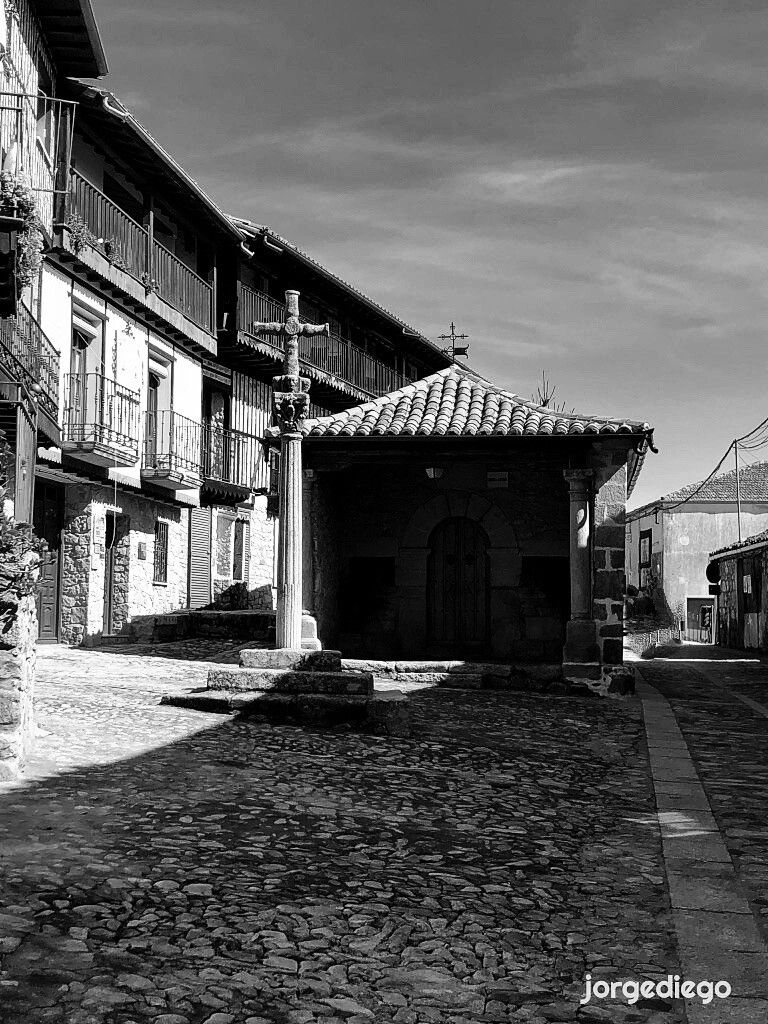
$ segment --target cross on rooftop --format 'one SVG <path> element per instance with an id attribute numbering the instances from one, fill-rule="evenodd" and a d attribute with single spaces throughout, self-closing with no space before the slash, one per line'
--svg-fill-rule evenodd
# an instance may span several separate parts
<path id="1" fill-rule="evenodd" d="M 451 345 L 442 350 L 446 355 L 450 353 L 454 360 L 457 355 L 466 356 L 468 353 L 468 346 L 456 346 L 456 340 L 466 340 L 470 336 L 466 334 L 457 334 L 455 323 L 452 321 L 450 325 L 450 333 L 438 336 L 439 340 L 451 341 Z"/>

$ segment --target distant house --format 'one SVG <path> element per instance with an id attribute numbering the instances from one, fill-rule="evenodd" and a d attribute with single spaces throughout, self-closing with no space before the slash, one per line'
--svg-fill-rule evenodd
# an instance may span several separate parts
<path id="1" fill-rule="evenodd" d="M 717 637 L 719 645 L 731 648 L 768 650 L 768 587 L 765 582 L 768 571 L 768 530 L 712 552 L 709 574 L 710 578 L 719 582 L 720 590 L 717 615 L 718 624 Z"/>
<path id="2" fill-rule="evenodd" d="M 710 638 L 706 623 L 715 623 L 714 599 L 709 593 L 709 584 L 706 573 L 711 553 L 739 541 L 736 483 L 735 470 L 714 478 L 705 484 L 692 483 L 627 513 L 626 536 L 626 563 L 627 585 L 655 595 L 657 606 L 661 604 L 672 620 L 678 622 L 687 639 L 698 640 Z M 741 505 L 741 537 L 747 537 L 768 530 L 768 462 L 743 467 L 738 474 Z"/>

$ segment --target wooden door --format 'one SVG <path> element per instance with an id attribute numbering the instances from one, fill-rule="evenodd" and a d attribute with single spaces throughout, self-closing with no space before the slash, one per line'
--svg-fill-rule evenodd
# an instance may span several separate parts
<path id="1" fill-rule="evenodd" d="M 428 637 L 433 643 L 453 646 L 458 654 L 464 648 L 482 648 L 487 644 L 489 619 L 489 565 L 487 536 L 479 525 L 470 519 L 457 517 L 448 519 L 436 527 L 430 538 L 430 554 L 428 560 Z"/>
<path id="2" fill-rule="evenodd" d="M 64 487 L 38 479 L 36 486 L 34 509 L 34 528 L 37 535 L 46 542 L 47 548 L 40 565 L 40 587 L 37 598 L 38 626 L 38 637 L 41 642 L 57 642 L 59 634 L 59 605 L 61 558 L 61 540 L 64 518 Z"/>
<path id="3" fill-rule="evenodd" d="M 114 599 L 115 565 L 117 537 L 117 518 L 114 512 L 106 512 L 105 562 L 104 593 L 103 626 L 103 634 L 107 636 L 112 635 L 114 623 Z"/>

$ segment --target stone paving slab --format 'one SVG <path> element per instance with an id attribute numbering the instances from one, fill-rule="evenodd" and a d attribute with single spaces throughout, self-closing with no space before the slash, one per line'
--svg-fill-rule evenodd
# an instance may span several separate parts
<path id="1" fill-rule="evenodd" d="M 678 971 L 638 702 L 431 689 L 408 695 L 415 734 L 410 740 L 261 725 L 157 704 L 162 692 L 188 689 L 198 666 L 151 657 L 66 650 L 40 660 L 39 757 L 36 773 L 25 783 L 0 789 L 0 926 L 4 941 L 0 966 L 3 1024 L 244 1024 L 362 1024 L 473 1024 L 477 1022 L 683 1024 L 682 1009 L 667 1003 L 578 1007 L 586 971 L 605 978 L 636 978 Z"/>

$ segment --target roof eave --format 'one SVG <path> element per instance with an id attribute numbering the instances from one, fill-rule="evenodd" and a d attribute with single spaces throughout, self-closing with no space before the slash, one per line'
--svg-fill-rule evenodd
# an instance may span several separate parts
<path id="1" fill-rule="evenodd" d="M 77 83 L 82 92 L 82 97 L 100 104 L 102 108 L 114 118 L 115 122 L 122 124 L 173 174 L 206 209 L 228 235 L 240 244 L 244 239 L 243 234 L 223 211 L 216 204 L 184 169 L 161 145 L 121 102 L 117 96 L 106 90 L 93 86 Z"/>
<path id="2" fill-rule="evenodd" d="M 373 312 L 387 320 L 391 324 L 401 329 L 405 337 L 426 347 L 433 354 L 443 356 L 447 367 L 452 362 L 435 343 L 377 303 L 303 252 L 290 242 L 265 226 L 253 224 L 253 235 L 265 238 L 270 244 L 286 249 L 305 266 L 323 277 L 330 283 L 346 292 L 354 300 L 360 302 Z M 232 217 L 235 222 L 249 223 L 244 218 Z"/>

